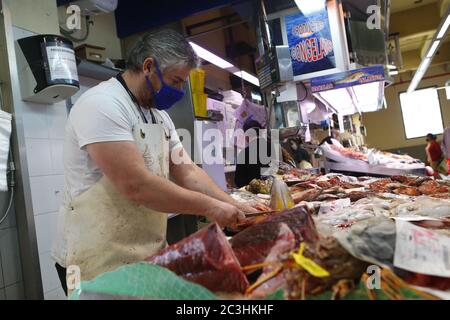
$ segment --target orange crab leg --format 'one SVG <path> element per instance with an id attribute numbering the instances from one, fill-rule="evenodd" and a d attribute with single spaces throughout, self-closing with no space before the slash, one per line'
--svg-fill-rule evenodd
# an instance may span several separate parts
<path id="1" fill-rule="evenodd" d="M 283 266 L 279 266 L 273 271 L 269 273 L 268 274 L 257 281 L 246 290 L 245 294 L 248 295 L 252 292 L 258 287 L 264 283 L 278 275 L 282 270 L 283 268 Z"/>
<path id="2" fill-rule="evenodd" d="M 426 299 L 433 300 L 438 300 L 440 299 L 435 296 L 430 294 L 413 288 L 406 283 L 401 279 L 394 274 L 393 273 L 393 272 L 387 269 L 383 269 L 382 272 L 382 276 L 383 280 L 392 286 L 390 287 L 406 288 L 409 290 Z"/>
<path id="3" fill-rule="evenodd" d="M 367 294 L 370 300 L 376 300 L 377 298 L 377 296 L 374 290 L 369 289 L 366 284 L 365 289 L 366 287 L 366 290 Z M 361 281 L 364 283 L 367 283 L 367 281 L 369 277 L 367 274 L 363 274 Z"/>
<path id="4" fill-rule="evenodd" d="M 269 262 L 265 262 L 252 265 L 245 266 L 240 269 L 243 271 L 243 272 L 255 270 L 263 268 L 267 266 L 269 266 L 273 265 L 277 263 L 277 261 L 267 261 Z"/>

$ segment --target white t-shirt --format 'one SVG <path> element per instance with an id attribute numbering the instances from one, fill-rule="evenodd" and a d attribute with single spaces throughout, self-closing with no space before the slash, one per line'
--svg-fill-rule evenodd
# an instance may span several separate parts
<path id="1" fill-rule="evenodd" d="M 74 198 L 93 186 L 104 174 L 90 157 L 85 147 L 92 143 L 116 141 L 134 141 L 132 131 L 141 116 L 136 105 L 118 79 L 113 78 L 90 89 L 79 98 L 71 110 L 66 129 L 64 156 L 65 182 L 64 202 L 65 206 Z M 168 114 L 164 111 L 152 110 L 157 121 L 163 124 L 170 135 L 170 151 L 182 146 L 174 125 Z M 146 109 L 141 109 L 150 124 L 152 121 L 150 111 Z"/>

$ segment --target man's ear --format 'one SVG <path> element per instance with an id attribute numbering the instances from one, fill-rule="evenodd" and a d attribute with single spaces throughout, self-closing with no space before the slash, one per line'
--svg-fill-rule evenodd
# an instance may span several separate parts
<path id="1" fill-rule="evenodd" d="M 150 58 L 146 58 L 143 63 L 143 71 L 145 76 L 151 76 L 152 72 L 153 60 L 153 58 L 148 57 Z"/>

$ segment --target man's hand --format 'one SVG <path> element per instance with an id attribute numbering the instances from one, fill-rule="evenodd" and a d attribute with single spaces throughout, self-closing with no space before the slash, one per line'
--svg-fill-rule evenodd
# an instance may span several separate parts
<path id="1" fill-rule="evenodd" d="M 245 214 L 240 210 L 236 207 L 230 204 L 220 201 L 215 201 L 215 204 L 207 211 L 205 215 L 210 219 L 218 223 L 222 227 L 234 227 L 239 223 L 245 221 Z"/>
<path id="2" fill-rule="evenodd" d="M 259 211 L 253 207 L 245 203 L 235 202 L 234 206 L 238 208 L 240 210 L 245 213 L 258 213 Z"/>

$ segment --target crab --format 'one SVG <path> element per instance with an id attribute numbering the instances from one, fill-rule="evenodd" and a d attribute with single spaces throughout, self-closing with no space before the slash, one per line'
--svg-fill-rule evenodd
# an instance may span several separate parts
<path id="1" fill-rule="evenodd" d="M 269 293 L 281 288 L 285 289 L 288 299 L 306 299 L 307 296 L 313 295 L 317 295 L 331 289 L 333 292 L 333 299 L 340 299 L 352 290 L 366 269 L 366 263 L 354 258 L 343 248 L 339 244 L 333 237 L 325 237 L 320 239 L 314 244 L 310 244 L 302 243 L 298 251 L 292 251 L 279 256 L 278 260 L 272 261 L 267 261 L 260 264 L 244 267 L 243 270 L 247 272 L 260 269 L 263 269 L 263 273 L 256 282 L 251 285 L 246 291 L 246 295 L 251 297 L 255 290 L 262 288 L 266 290 L 265 293 Z"/>
<path id="2" fill-rule="evenodd" d="M 416 289 L 412 287 L 404 281 L 388 268 L 382 268 L 380 272 L 380 284 L 382 292 L 387 295 L 389 299 L 394 300 L 405 300 L 407 299 L 401 291 L 405 289 L 414 293 L 421 298 L 429 300 L 438 300 L 439 298 L 425 292 Z M 370 300 L 375 300 L 378 298 L 376 289 L 370 289 L 366 284 L 366 291 L 368 296 Z M 361 278 L 361 282 L 366 283 L 370 282 L 368 273 L 364 273 Z"/>

